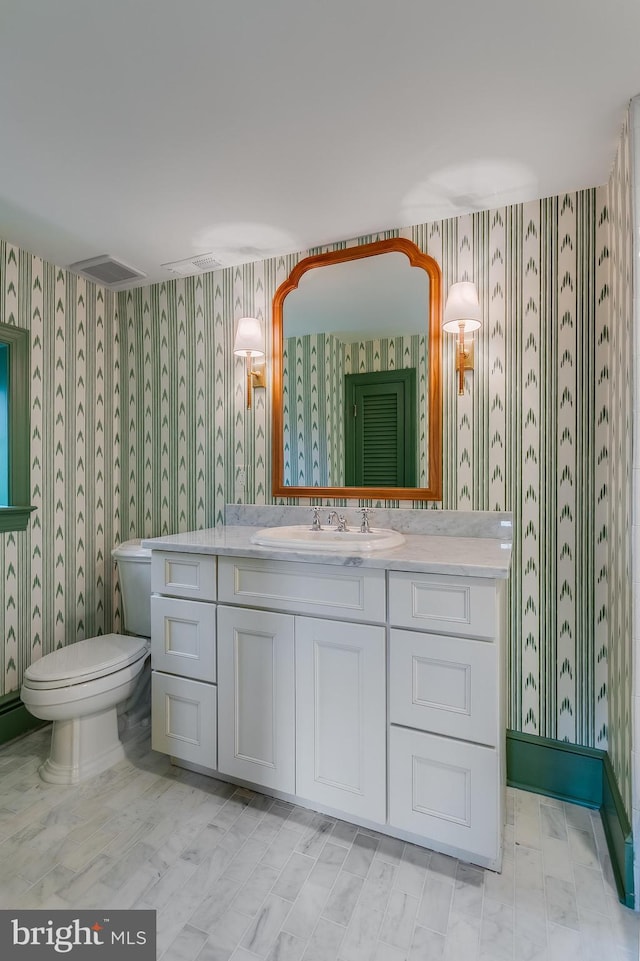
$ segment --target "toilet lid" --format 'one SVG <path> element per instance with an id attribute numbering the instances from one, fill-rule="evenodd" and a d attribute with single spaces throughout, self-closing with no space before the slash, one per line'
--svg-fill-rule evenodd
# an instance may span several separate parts
<path id="1" fill-rule="evenodd" d="M 79 641 L 48 654 L 30 665 L 25 672 L 24 681 L 28 685 L 51 688 L 67 686 L 104 676 L 115 672 L 138 660 L 148 653 L 148 642 L 146 638 L 114 634 L 109 634 Z"/>

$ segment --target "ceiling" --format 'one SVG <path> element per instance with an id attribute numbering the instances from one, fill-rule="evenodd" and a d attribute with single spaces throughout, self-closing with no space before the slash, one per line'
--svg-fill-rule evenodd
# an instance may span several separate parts
<path id="1" fill-rule="evenodd" d="M 146 283 L 174 276 L 161 265 L 208 253 L 227 266 L 374 232 L 601 184 L 607 181 L 629 99 L 640 92 L 640 4 L 635 0 L 483 0 L 218 0 L 0 0 L 0 236 L 61 266 L 106 253 L 147 274 Z"/>

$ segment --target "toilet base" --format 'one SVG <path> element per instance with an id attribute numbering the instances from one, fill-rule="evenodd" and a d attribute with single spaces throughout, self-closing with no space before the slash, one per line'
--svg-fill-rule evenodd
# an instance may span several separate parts
<path id="1" fill-rule="evenodd" d="M 116 706 L 96 714 L 65 720 L 57 720 L 53 722 L 50 756 L 38 769 L 41 777 L 45 782 L 68 785 L 75 784 L 102 772 L 124 758 L 125 753 L 118 734 L 118 719 Z"/>

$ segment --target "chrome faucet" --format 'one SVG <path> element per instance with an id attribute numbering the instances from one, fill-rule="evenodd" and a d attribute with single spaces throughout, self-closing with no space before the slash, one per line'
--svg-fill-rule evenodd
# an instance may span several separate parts
<path id="1" fill-rule="evenodd" d="M 362 520 L 360 528 L 361 533 L 370 533 L 370 527 L 369 516 L 371 512 L 370 508 L 365 507 L 360 509 L 360 513 L 362 514 Z"/>
<path id="2" fill-rule="evenodd" d="M 331 527 L 334 517 L 337 522 L 337 531 L 342 532 L 347 532 L 348 529 L 345 516 L 340 514 L 340 515 L 335 511 L 331 511 L 328 516 L 328 523 Z"/>
<path id="3" fill-rule="evenodd" d="M 318 531 L 322 530 L 319 514 L 320 508 L 316 506 L 311 509 L 312 511 L 312 521 L 310 529 L 312 531 Z"/>

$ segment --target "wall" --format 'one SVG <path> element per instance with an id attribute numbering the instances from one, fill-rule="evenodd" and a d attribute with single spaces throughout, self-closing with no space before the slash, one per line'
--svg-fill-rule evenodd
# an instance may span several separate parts
<path id="1" fill-rule="evenodd" d="M 633 272 L 631 178 L 629 124 L 626 118 L 607 190 L 607 209 L 609 225 L 608 264 L 608 284 L 603 296 L 607 302 L 608 325 L 602 336 L 608 347 L 608 403 L 599 418 L 604 424 L 601 455 L 608 465 L 607 486 L 599 493 L 606 511 L 598 510 L 598 523 L 606 534 L 607 557 L 602 553 L 601 570 L 606 572 L 608 595 L 606 621 L 609 643 L 609 752 L 627 812 L 632 812 L 632 780 L 631 776 L 632 736 L 632 572 L 631 545 L 632 511 L 631 492 L 632 456 Z"/>
<path id="2" fill-rule="evenodd" d="M 119 348 L 114 319 L 114 299 L 111 293 L 0 241 L 0 321 L 31 330 L 31 473 L 32 503 L 36 508 L 29 531 L 0 535 L 0 638 L 0 696 L 19 690 L 24 669 L 33 660 L 68 642 L 112 628 L 116 605 L 110 549 L 117 535 L 120 494 L 119 448 Z"/>
<path id="3" fill-rule="evenodd" d="M 632 723 L 627 730 L 627 745 L 632 761 L 631 782 L 632 804 L 631 814 L 636 862 L 635 869 L 635 891 L 640 892 L 640 661 L 638 655 L 640 644 L 640 436 L 638 432 L 640 425 L 640 302 L 640 97 L 635 97 L 630 103 L 628 121 L 625 125 L 615 168 L 615 179 L 620 186 L 624 185 L 624 204 L 629 208 L 626 268 L 625 283 L 630 298 L 633 356 L 631 379 L 633 421 L 629 434 L 632 449 L 631 492 L 631 582 L 627 596 L 631 606 L 630 627 L 630 642 L 624 637 L 624 651 L 627 667 L 625 674 L 630 683 Z M 628 168 L 623 179 L 620 159 L 628 155 Z M 624 723 L 626 711 L 618 709 L 619 723 Z M 617 702 L 612 699 L 612 708 Z"/>
<path id="4" fill-rule="evenodd" d="M 454 367 L 454 337 L 444 343 L 444 437 L 443 507 L 449 509 L 513 510 L 516 520 L 510 608 L 509 726 L 523 731 L 601 748 L 607 744 L 607 609 L 605 500 L 598 494 L 608 482 L 607 444 L 595 417 L 606 417 L 608 391 L 607 298 L 608 260 L 607 187 L 602 187 L 397 231 L 440 262 L 444 289 L 457 280 L 474 279 L 478 285 L 485 323 L 477 339 L 476 371 L 467 378 L 465 396 L 457 397 Z M 157 534 L 214 525 L 223 519 L 225 501 L 270 502 L 270 403 L 260 390 L 252 412 L 245 411 L 243 365 L 232 356 L 233 320 L 243 312 L 264 318 L 268 326 L 273 293 L 305 252 L 127 292 L 117 297 L 121 341 L 122 473 L 128 484 L 121 504 L 123 537 Z M 247 491 L 237 491 L 238 467 L 247 465 Z"/>

